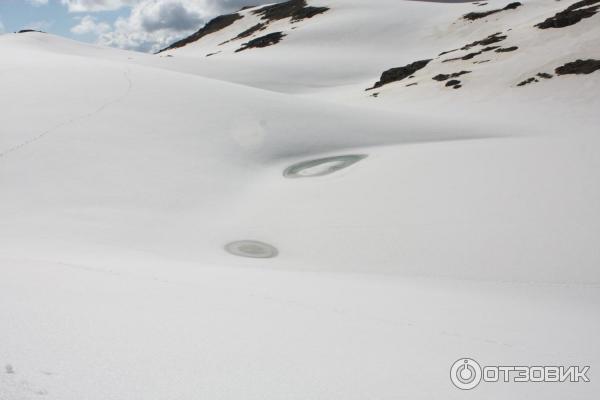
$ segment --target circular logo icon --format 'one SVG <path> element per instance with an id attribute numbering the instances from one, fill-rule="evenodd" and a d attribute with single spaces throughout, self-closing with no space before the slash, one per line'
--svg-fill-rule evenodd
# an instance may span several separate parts
<path id="1" fill-rule="evenodd" d="M 461 358 L 452 365 L 450 373 L 450 377 L 453 384 L 458 388 L 462 390 L 470 390 L 476 387 L 481 382 L 482 376 L 482 370 L 480 365 L 475 360 L 468 358 Z"/>

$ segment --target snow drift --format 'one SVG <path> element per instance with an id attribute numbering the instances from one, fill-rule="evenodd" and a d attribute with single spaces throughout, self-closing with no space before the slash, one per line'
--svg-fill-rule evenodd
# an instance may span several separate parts
<path id="1" fill-rule="evenodd" d="M 563 27 L 536 27 L 576 2 L 531 1 L 504 10 L 510 2 L 468 3 L 383 0 L 311 0 L 281 17 L 260 7 L 245 9 L 230 24 L 153 56 L 86 45 L 36 32 L 0 36 L 1 128 L 0 141 L 0 239 L 0 317 L 0 397 L 9 399 L 154 398 L 269 399 L 462 398 L 466 394 L 452 387 L 447 373 L 453 361 L 467 355 L 489 364 L 595 365 L 600 362 L 598 347 L 600 192 L 598 145 L 600 71 L 576 60 L 600 60 L 598 14 Z M 594 398 L 599 382 L 558 385 L 483 385 L 476 390 L 487 398 Z M 367 91 L 386 72 L 421 60 L 431 60 L 419 69 Z M 280 31 L 278 42 L 260 41 L 240 52 L 243 45 Z M 501 10 L 478 19 L 463 18 L 470 13 Z M 593 2 L 575 9 L 594 10 Z"/>

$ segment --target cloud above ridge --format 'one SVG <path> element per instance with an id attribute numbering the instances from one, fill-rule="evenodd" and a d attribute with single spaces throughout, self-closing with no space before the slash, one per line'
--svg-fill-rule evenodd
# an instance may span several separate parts
<path id="1" fill-rule="evenodd" d="M 102 21 L 91 15 L 76 17 L 78 22 L 71 30 L 74 34 L 95 34 L 99 44 L 137 51 L 154 52 L 198 30 L 202 25 L 215 16 L 237 10 L 246 5 L 254 5 L 272 3 L 276 0 L 149 0 L 59 0 L 73 13 L 96 13 L 130 7 L 128 16 L 120 17 L 111 23 Z"/>

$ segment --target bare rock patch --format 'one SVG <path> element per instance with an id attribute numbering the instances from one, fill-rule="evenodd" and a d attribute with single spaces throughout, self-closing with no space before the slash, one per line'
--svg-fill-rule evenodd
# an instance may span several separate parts
<path id="1" fill-rule="evenodd" d="M 439 74 L 433 77 L 432 79 L 438 81 L 445 81 L 451 78 L 456 78 L 461 76 L 467 74 L 471 73 L 473 71 L 462 71 L 458 72 L 449 74 Z"/>
<path id="2" fill-rule="evenodd" d="M 243 44 L 240 48 L 235 51 L 240 52 L 248 49 L 255 48 L 262 48 L 266 47 L 271 46 L 280 42 L 286 35 L 281 32 L 275 32 L 253 39 L 248 42 Z"/>
<path id="3" fill-rule="evenodd" d="M 252 12 L 260 16 L 263 20 L 270 21 L 274 21 L 287 18 L 291 18 L 292 22 L 295 22 L 310 18 L 323 13 L 330 9 L 327 7 L 320 7 L 308 6 L 305 0 L 291 0 L 284 2 L 266 6 Z"/>
<path id="4" fill-rule="evenodd" d="M 511 47 L 503 48 L 499 48 L 495 50 L 495 52 L 500 53 L 512 52 L 518 50 L 518 48 L 517 46 L 513 46 Z"/>
<path id="5" fill-rule="evenodd" d="M 371 90 L 385 85 L 393 82 L 400 81 L 411 76 L 417 71 L 423 69 L 433 60 L 429 59 L 427 60 L 423 60 L 417 61 L 402 67 L 393 68 L 383 72 L 381 76 L 379 81 L 375 83 L 373 87 L 366 89 L 367 90 Z"/>
<path id="6" fill-rule="evenodd" d="M 182 47 L 188 44 L 199 40 L 205 36 L 219 31 L 231 25 L 236 21 L 244 17 L 237 13 L 232 14 L 222 15 L 211 20 L 202 28 L 193 34 L 185 38 L 174 43 L 158 52 L 159 53 L 169 50 Z"/>
<path id="7" fill-rule="evenodd" d="M 556 75 L 579 74 L 590 74 L 596 71 L 600 70 L 600 60 L 591 59 L 583 60 L 580 59 L 573 62 L 567 63 L 555 69 Z"/>
<path id="8" fill-rule="evenodd" d="M 467 14 L 463 16 L 463 19 L 469 20 L 471 21 L 483 18 L 500 12 L 509 10 L 513 10 L 523 5 L 519 2 L 514 2 L 509 4 L 505 7 L 501 9 L 498 9 L 480 12 L 472 12 Z"/>
<path id="9" fill-rule="evenodd" d="M 534 26 L 540 29 L 562 28 L 576 24 L 585 19 L 594 16 L 600 9 L 600 5 L 592 6 L 594 4 L 600 3 L 600 0 L 583 0 L 573 4 L 564 10 L 547 19 L 540 23 Z"/>

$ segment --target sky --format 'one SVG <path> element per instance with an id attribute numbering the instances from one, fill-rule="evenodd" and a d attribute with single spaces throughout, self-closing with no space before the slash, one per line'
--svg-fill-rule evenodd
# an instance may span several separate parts
<path id="1" fill-rule="evenodd" d="M 23 29 L 35 29 L 81 41 L 145 52 L 156 51 L 197 30 L 206 22 L 217 15 L 237 10 L 244 6 L 277 2 L 279 0 L 0 0 L 0 33 L 14 32 Z"/>

